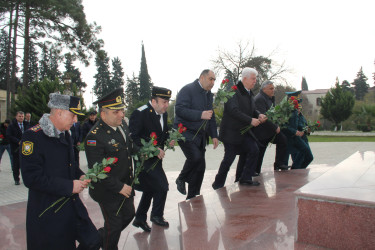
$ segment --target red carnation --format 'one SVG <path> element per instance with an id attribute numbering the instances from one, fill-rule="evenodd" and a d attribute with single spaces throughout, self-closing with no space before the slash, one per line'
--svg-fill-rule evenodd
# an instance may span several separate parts
<path id="1" fill-rule="evenodd" d="M 156 146 L 158 142 L 155 140 L 153 142 L 154 147 L 155 146 Z"/>
<path id="2" fill-rule="evenodd" d="M 222 81 L 222 84 L 225 84 L 226 82 L 224 78 Z"/>
<path id="3" fill-rule="evenodd" d="M 234 91 L 238 89 L 236 85 L 235 85 L 231 87 L 232 91 L 233 89 Z"/>
<path id="4" fill-rule="evenodd" d="M 157 136 L 155 132 L 152 132 L 150 135 L 151 138 L 153 139 L 157 139 Z"/>
<path id="5" fill-rule="evenodd" d="M 229 79 L 225 79 L 226 83 L 230 82 L 229 81 Z"/>
<path id="6" fill-rule="evenodd" d="M 293 100 L 293 104 L 297 105 L 298 104 L 298 100 Z"/>
<path id="7" fill-rule="evenodd" d="M 183 124 L 181 122 L 178 126 L 178 128 L 182 128 L 183 126 Z"/>
<path id="8" fill-rule="evenodd" d="M 187 131 L 186 130 L 186 127 L 183 127 L 183 132 Z"/>
<path id="9" fill-rule="evenodd" d="M 294 99 L 295 101 L 295 97 L 293 96 L 289 98 L 293 101 Z"/>
<path id="10" fill-rule="evenodd" d="M 4 135 L 0 134 L 0 138 L 3 139 L 4 139 Z"/>
<path id="11" fill-rule="evenodd" d="M 315 122 L 318 124 L 317 127 L 320 127 L 321 124 L 320 121 Z"/>
<path id="12" fill-rule="evenodd" d="M 181 133 L 183 132 L 183 128 L 182 127 L 178 129 L 178 132 Z"/>
<path id="13" fill-rule="evenodd" d="M 111 171 L 111 167 L 108 166 L 104 168 L 103 171 L 107 173 Z"/>

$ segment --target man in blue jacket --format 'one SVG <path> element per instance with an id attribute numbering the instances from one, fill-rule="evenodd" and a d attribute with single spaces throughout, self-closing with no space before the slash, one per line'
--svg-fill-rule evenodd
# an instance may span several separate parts
<path id="1" fill-rule="evenodd" d="M 175 117 L 174 126 L 176 129 L 181 122 L 187 129 L 182 135 L 186 138 L 186 142 L 180 141 L 178 142 L 186 158 L 185 164 L 176 181 L 178 191 L 186 195 L 185 183 L 188 182 L 187 200 L 199 195 L 204 176 L 206 166 L 205 161 L 205 152 L 206 142 L 209 136 L 212 138 L 214 150 L 218 145 L 217 127 L 213 107 L 213 94 L 210 92 L 214 85 L 216 79 L 213 71 L 207 69 L 202 71 L 199 78 L 193 82 L 184 86 L 180 91 L 177 97 L 175 108 Z"/>
<path id="2" fill-rule="evenodd" d="M 37 125 L 25 132 L 22 138 L 20 151 L 20 159 L 22 175 L 25 186 L 29 188 L 26 222 L 27 242 L 27 249 L 31 250 L 50 249 L 59 249 L 63 250 L 76 249 L 76 240 L 80 243 L 79 249 L 100 249 L 100 237 L 98 232 L 89 217 L 86 209 L 79 196 L 90 180 L 80 180 L 84 175 L 74 158 L 73 145 L 69 130 L 73 123 L 77 121 L 77 115 L 83 115 L 80 111 L 79 97 L 51 93 L 48 105 L 51 110 L 50 114 L 44 114 Z M 47 210 L 51 205 L 62 197 L 66 198 L 53 207 Z"/>

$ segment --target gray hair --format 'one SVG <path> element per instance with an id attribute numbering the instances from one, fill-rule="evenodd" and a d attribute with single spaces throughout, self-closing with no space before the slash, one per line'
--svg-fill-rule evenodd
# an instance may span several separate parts
<path id="1" fill-rule="evenodd" d="M 241 78 L 242 82 L 244 78 L 248 78 L 249 77 L 253 74 L 255 74 L 256 77 L 258 74 L 257 70 L 253 69 L 255 68 L 245 67 L 242 71 Z"/>
<path id="2" fill-rule="evenodd" d="M 269 85 L 273 85 L 275 83 L 271 82 L 273 81 L 268 80 L 264 81 L 261 85 L 261 89 L 263 89 L 267 86 Z"/>
<path id="3" fill-rule="evenodd" d="M 24 112 L 22 111 L 18 111 L 17 110 L 16 115 L 21 114 L 19 115 L 24 115 Z"/>
<path id="4" fill-rule="evenodd" d="M 200 78 L 203 76 L 205 76 L 209 74 L 209 72 L 213 71 L 209 69 L 206 69 L 202 71 L 199 77 Z"/>

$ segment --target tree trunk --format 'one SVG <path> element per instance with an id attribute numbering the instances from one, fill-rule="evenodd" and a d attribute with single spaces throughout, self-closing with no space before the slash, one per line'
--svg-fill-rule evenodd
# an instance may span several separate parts
<path id="1" fill-rule="evenodd" d="M 6 106 L 6 117 L 8 120 L 11 116 L 10 110 L 11 100 L 11 95 L 10 97 L 11 91 L 11 82 L 10 71 L 11 63 L 10 65 L 11 57 L 11 47 L 12 31 L 13 23 L 12 25 L 13 19 L 13 6 L 11 6 L 10 9 L 9 13 L 10 13 L 9 27 L 8 38 L 8 43 L 6 59 L 6 79 L 7 87 Z"/>
<path id="2" fill-rule="evenodd" d="M 15 99 L 15 89 L 16 81 L 17 61 L 17 56 L 16 52 L 17 48 L 17 31 L 18 27 L 19 9 L 19 0 L 16 4 L 15 11 L 14 30 L 13 28 L 14 33 L 13 37 L 12 56 L 12 64 L 11 83 L 11 105 Z"/>
<path id="3" fill-rule="evenodd" d="M 24 64 L 23 73 L 23 86 L 29 86 L 30 83 L 28 82 L 29 78 L 28 76 L 29 72 L 29 60 L 30 40 L 29 32 L 30 22 L 30 5 L 29 1 L 26 1 L 25 10 L 25 20 L 24 39 L 24 51 L 23 66 Z"/>

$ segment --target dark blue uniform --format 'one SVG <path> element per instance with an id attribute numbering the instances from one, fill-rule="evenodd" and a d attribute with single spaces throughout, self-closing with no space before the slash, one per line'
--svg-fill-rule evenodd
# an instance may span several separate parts
<path id="1" fill-rule="evenodd" d="M 68 132 L 60 135 L 60 138 L 47 136 L 43 131 L 39 124 L 24 133 L 22 140 L 20 152 L 20 159 L 22 175 L 24 183 L 29 189 L 29 194 L 27 208 L 26 228 L 27 232 L 27 247 L 29 250 L 54 249 L 69 250 L 67 249 L 76 249 L 76 240 L 78 240 L 81 244 L 79 249 L 98 249 L 100 238 L 96 229 L 89 217 L 85 207 L 77 194 L 72 195 L 73 187 L 73 180 L 79 179 L 84 174 L 79 168 L 77 163 L 74 158 L 73 147 L 71 137 Z M 54 212 L 58 205 L 48 210 L 40 218 L 39 215 L 52 204 L 63 196 L 71 198 L 58 212 Z"/>
<path id="2" fill-rule="evenodd" d="M 140 221 L 146 221 L 147 217 L 147 212 L 150 206 L 152 198 L 154 200 L 151 213 L 151 217 L 156 216 L 163 217 L 164 210 L 168 189 L 169 191 L 167 178 L 162 167 L 162 159 L 158 162 L 154 169 L 147 172 L 150 168 L 158 159 L 158 157 L 154 157 L 144 162 L 144 171 L 140 173 L 139 178 L 140 183 L 137 187 L 137 190 L 143 191 L 142 197 L 136 213 L 136 219 Z M 131 116 L 129 122 L 129 126 L 133 140 L 138 146 L 142 146 L 141 139 L 142 138 L 146 141 L 150 141 L 150 133 L 155 132 L 157 136 L 156 142 L 158 142 L 157 146 L 163 150 L 165 142 L 168 137 L 168 128 L 167 124 L 168 118 L 168 113 L 163 113 L 163 130 L 161 126 L 160 117 L 155 112 L 150 103 L 147 104 L 134 111 Z"/>

